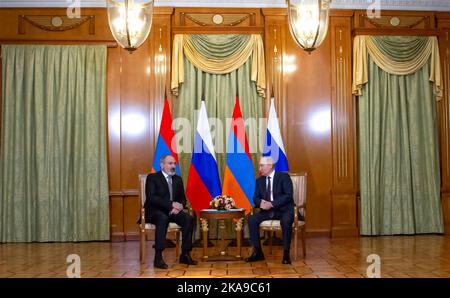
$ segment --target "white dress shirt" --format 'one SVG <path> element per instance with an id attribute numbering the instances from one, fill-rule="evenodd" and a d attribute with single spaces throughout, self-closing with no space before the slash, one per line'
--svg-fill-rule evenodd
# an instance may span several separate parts
<path id="1" fill-rule="evenodd" d="M 162 172 L 167 182 L 168 182 L 168 180 L 169 174 L 168 174 L 162 170 L 161 172 Z"/>
<path id="2" fill-rule="evenodd" d="M 161 171 L 163 174 L 165 178 L 169 188 L 170 195 L 172 196 L 172 195 L 173 187 L 173 176 L 171 176 L 163 171 Z M 172 178 L 172 183 L 169 184 L 169 176 L 171 180 Z M 172 191 L 170 188 L 172 184 Z M 173 200 L 173 198 L 171 197 L 170 199 Z"/>
<path id="3" fill-rule="evenodd" d="M 273 200 L 273 186 L 275 171 L 272 171 L 270 175 L 265 177 L 266 179 L 266 188 L 267 190 L 268 181 L 267 177 L 270 177 L 271 185 L 270 194 L 270 198 L 272 202 Z"/>

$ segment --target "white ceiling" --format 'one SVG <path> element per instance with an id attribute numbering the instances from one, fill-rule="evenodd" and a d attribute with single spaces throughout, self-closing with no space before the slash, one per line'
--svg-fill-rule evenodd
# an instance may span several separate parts
<path id="1" fill-rule="evenodd" d="M 372 6 L 378 5 L 382 9 L 405 10 L 450 11 L 450 0 L 332 0 L 331 7 L 337 9 L 366 9 Z M 285 0 L 218 0 L 214 1 L 208 0 L 199 0 L 195 1 L 183 0 L 155 0 L 155 6 L 162 6 L 187 7 L 285 7 Z M 47 0 L 43 1 L 21 0 L 0 0 L 0 7 L 67 7 L 76 3 L 80 3 L 82 7 L 105 7 L 106 0 Z"/>

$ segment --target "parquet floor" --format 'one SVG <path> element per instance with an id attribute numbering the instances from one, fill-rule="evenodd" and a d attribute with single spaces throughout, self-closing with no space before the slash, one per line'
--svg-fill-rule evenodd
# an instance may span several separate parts
<path id="1" fill-rule="evenodd" d="M 227 262 L 200 262 L 195 266 L 177 264 L 174 247 L 164 250 L 164 257 L 169 266 L 168 270 L 153 269 L 152 241 L 147 241 L 147 262 L 143 266 L 139 262 L 139 242 L 135 241 L 116 243 L 105 242 L 71 243 L 0 244 L 0 277 L 66 277 L 66 271 L 69 264 L 65 261 L 69 254 L 78 254 L 81 258 L 81 277 L 293 277 L 336 277 L 351 278 L 366 277 L 367 268 L 371 263 L 367 263 L 367 255 L 376 254 L 381 257 L 381 277 L 431 277 L 450 277 L 450 236 L 424 235 L 422 236 L 402 236 L 347 238 L 342 239 L 314 238 L 307 239 L 307 255 L 304 260 L 301 256 L 289 266 L 281 264 L 281 247 L 274 247 L 273 255 L 269 255 L 268 247 L 264 247 L 266 254 L 266 260 L 250 264 L 243 261 Z M 195 248 L 192 253 L 194 259 L 200 260 L 202 252 L 201 248 Z M 246 247 L 242 249 L 244 257 L 250 253 L 250 248 Z M 228 248 L 232 254 L 234 248 Z"/>

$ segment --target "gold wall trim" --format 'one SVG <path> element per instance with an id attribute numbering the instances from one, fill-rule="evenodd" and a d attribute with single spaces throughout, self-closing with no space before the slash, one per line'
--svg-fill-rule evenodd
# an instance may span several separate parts
<path id="1" fill-rule="evenodd" d="M 366 14 L 363 19 L 377 28 L 382 29 L 390 28 L 391 29 L 397 28 L 408 29 L 413 29 L 422 23 L 424 28 L 430 28 L 430 16 L 418 17 L 403 17 L 395 15 L 386 15 L 379 18 L 369 18 Z M 391 22 L 392 18 L 399 18 L 400 24 L 396 26 L 392 25 Z"/>
<path id="2" fill-rule="evenodd" d="M 58 32 L 59 31 L 66 31 L 74 29 L 80 27 L 83 23 L 89 22 L 89 35 L 95 35 L 95 15 L 82 16 L 79 18 L 70 18 L 64 15 L 19 15 L 19 26 L 18 30 L 19 34 L 25 34 L 25 21 L 33 26 L 42 30 Z M 56 26 L 51 22 L 55 19 L 60 21 L 62 25 Z"/>
<path id="3" fill-rule="evenodd" d="M 445 149 L 444 147 L 447 162 L 450 161 L 450 154 L 449 149 L 450 151 L 449 137 L 448 139 L 449 133 L 449 111 L 450 89 L 450 51 L 449 42 L 450 44 L 449 37 L 450 31 L 446 31 L 446 37 L 447 47 L 445 48 L 444 69 L 444 78 L 446 82 L 444 84 L 444 88 L 446 88 L 446 99 L 444 102 L 444 124 L 445 136 L 448 136 L 445 138 Z M 446 166 L 446 176 L 449 177 L 450 175 L 450 166 Z"/>
<path id="4" fill-rule="evenodd" d="M 235 26 L 240 24 L 251 17 L 253 20 L 254 13 L 245 13 L 241 14 L 223 13 L 219 14 L 213 13 L 185 13 L 184 16 L 188 19 L 197 24 L 201 26 Z M 215 15 L 220 15 L 223 19 L 222 23 L 218 24 L 214 23 L 213 19 Z"/>

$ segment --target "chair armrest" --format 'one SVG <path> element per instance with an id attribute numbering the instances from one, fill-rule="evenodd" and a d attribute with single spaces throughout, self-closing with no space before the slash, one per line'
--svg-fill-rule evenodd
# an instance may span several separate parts
<path id="1" fill-rule="evenodd" d="M 139 219 L 138 222 L 139 226 L 141 229 L 145 229 L 145 209 L 146 208 L 142 207 L 140 213 Z M 192 216 L 194 216 L 194 210 L 190 207 L 188 208 L 184 208 L 183 211 L 191 215 Z M 140 219 L 140 223 L 139 221 Z"/>
<path id="2" fill-rule="evenodd" d="M 195 213 L 192 207 L 187 208 L 184 210 L 187 210 L 188 214 L 192 216 L 193 218 L 195 214 Z"/>
<path id="3" fill-rule="evenodd" d="M 305 220 L 306 204 L 304 203 L 299 206 L 295 206 L 295 213 L 294 217 L 296 222 L 299 220 L 303 221 Z M 303 214 L 299 211 L 303 210 Z"/>
<path id="4" fill-rule="evenodd" d="M 196 215 L 195 214 L 195 213 L 192 207 L 185 207 L 187 208 L 183 208 L 182 212 L 186 213 L 192 216 Z"/>
<path id="5" fill-rule="evenodd" d="M 257 207 L 252 207 L 250 211 L 250 215 L 252 215 L 256 213 L 259 213 L 261 210 L 261 208 Z"/>

